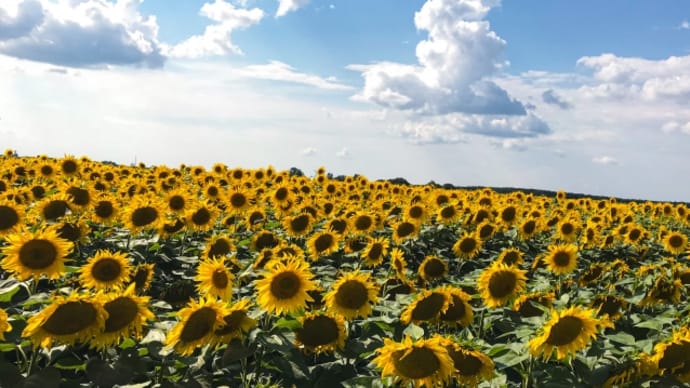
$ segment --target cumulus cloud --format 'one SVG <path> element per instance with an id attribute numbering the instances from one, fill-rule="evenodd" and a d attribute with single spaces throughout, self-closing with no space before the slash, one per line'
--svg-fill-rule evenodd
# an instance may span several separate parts
<path id="1" fill-rule="evenodd" d="M 416 123 L 403 129 L 404 133 L 422 141 L 457 141 L 457 130 L 479 133 L 489 136 L 518 136 L 549 132 L 548 126 L 535 115 L 529 115 L 523 103 L 512 97 L 505 90 L 489 79 L 508 64 L 500 58 L 507 43 L 491 30 L 489 22 L 484 19 L 492 7 L 498 5 L 499 1 L 485 0 L 428 0 L 415 15 L 414 21 L 417 29 L 428 31 L 428 38 L 419 42 L 416 47 L 417 64 L 413 65 L 390 62 L 381 62 L 365 65 L 360 64 L 348 65 L 349 69 L 361 72 L 364 79 L 364 88 L 352 99 L 372 102 L 387 108 L 404 111 L 420 116 L 451 116 L 439 120 L 452 123 L 459 121 L 461 125 L 452 124 L 434 125 L 426 121 L 422 124 Z M 537 125 L 532 129 L 524 128 L 525 124 Z"/>
<path id="2" fill-rule="evenodd" d="M 0 5 L 0 53 L 19 58 L 71 67 L 81 67 L 111 65 L 142 65 L 154 68 L 162 66 L 165 60 L 157 38 L 158 26 L 154 16 L 145 17 L 139 13 L 138 8 L 142 0 L 118 0 L 114 2 L 95 0 L 69 1 L 26 0 L 3 1 Z"/>
<path id="3" fill-rule="evenodd" d="M 548 89 L 542 93 L 542 101 L 548 104 L 557 106 L 562 109 L 566 110 L 572 108 L 572 105 L 568 102 L 564 100 L 559 96 L 556 93 L 553 89 Z"/>
<path id="4" fill-rule="evenodd" d="M 337 82 L 337 79 L 333 77 L 323 78 L 316 75 L 298 72 L 291 66 L 285 63 L 278 61 L 273 61 L 264 65 L 250 65 L 237 70 L 237 73 L 247 77 L 304 84 L 327 90 L 352 90 L 350 86 Z"/>
<path id="5" fill-rule="evenodd" d="M 605 156 L 598 156 L 593 158 L 592 161 L 597 164 L 608 165 L 616 165 L 620 164 L 618 160 L 616 158 L 609 156 L 603 155 Z"/>
<path id="6" fill-rule="evenodd" d="M 243 29 L 258 23 L 264 17 L 264 12 L 258 8 L 247 9 L 243 8 L 237 8 L 233 5 L 223 0 L 216 0 L 212 3 L 205 3 L 200 10 L 200 15 L 205 16 L 216 23 L 208 25 L 202 35 L 195 35 L 168 49 L 167 54 L 172 57 L 191 58 L 197 58 L 214 55 L 237 54 L 242 54 L 242 50 L 231 41 L 231 34 L 234 30 Z"/>
<path id="7" fill-rule="evenodd" d="M 632 57 L 621 57 L 608 53 L 597 56 L 589 56 L 580 58 L 576 64 L 592 71 L 596 84 L 582 86 L 581 90 L 588 96 L 595 98 L 616 98 L 620 99 L 639 98 L 649 101 L 675 101 L 683 104 L 690 96 L 690 56 L 674 56 L 661 60 L 654 60 Z"/>
<path id="8" fill-rule="evenodd" d="M 286 15 L 287 13 L 295 11 L 309 3 L 309 0 L 279 0 L 279 5 L 275 15 L 276 18 L 278 18 Z"/>

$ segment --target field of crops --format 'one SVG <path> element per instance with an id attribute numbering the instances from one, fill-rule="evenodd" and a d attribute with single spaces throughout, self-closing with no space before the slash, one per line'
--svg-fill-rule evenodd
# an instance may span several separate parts
<path id="1" fill-rule="evenodd" d="M 333 178 L 323 167 L 306 177 L 296 170 L 246 169 L 218 164 L 209 169 L 198 166 L 123 166 L 81 158 L 19 157 L 10 150 L 0 158 L 0 386 L 7 387 L 218 387 L 426 387 L 439 386 L 546 387 L 681 386 L 690 381 L 690 319 L 688 310 L 690 207 L 685 204 L 618 201 L 614 199 L 570 198 L 563 192 L 546 197 L 519 191 L 501 195 L 490 189 L 468 190 L 398 184 L 355 176 Z"/>

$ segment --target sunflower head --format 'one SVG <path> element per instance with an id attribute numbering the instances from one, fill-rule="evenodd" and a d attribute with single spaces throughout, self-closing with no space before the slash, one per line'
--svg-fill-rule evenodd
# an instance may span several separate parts
<path id="1" fill-rule="evenodd" d="M 466 232 L 458 239 L 452 247 L 453 251 L 457 257 L 465 259 L 471 259 L 475 257 L 480 251 L 482 246 L 482 241 L 477 234 L 471 234 Z"/>
<path id="2" fill-rule="evenodd" d="M 243 299 L 233 304 L 227 309 L 226 314 L 223 318 L 223 325 L 214 331 L 214 338 L 213 342 L 219 344 L 226 344 L 234 338 L 237 338 L 250 331 L 256 325 L 256 321 L 249 316 L 250 299 Z"/>
<path id="3" fill-rule="evenodd" d="M 145 296 L 137 296 L 135 293 L 135 284 L 131 284 L 124 292 L 118 293 L 111 293 L 104 296 L 103 306 L 108 314 L 103 331 L 96 336 L 92 342 L 92 346 L 101 349 L 105 349 L 116 345 L 124 338 L 134 337 L 135 338 L 141 338 L 144 326 L 148 320 L 152 320 L 156 317 L 148 308 L 150 298 Z"/>
<path id="4" fill-rule="evenodd" d="M 340 236 L 333 232 L 324 230 L 313 234 L 309 239 L 307 243 L 307 247 L 311 260 L 318 260 L 320 257 L 329 255 L 338 250 L 340 238 Z"/>
<path id="5" fill-rule="evenodd" d="M 448 267 L 446 262 L 441 258 L 437 256 L 433 255 L 429 255 L 423 260 L 418 269 L 419 276 L 426 281 L 431 281 L 441 279 L 446 275 L 448 271 Z"/>
<path id="6" fill-rule="evenodd" d="M 400 248 L 394 247 L 390 252 L 390 263 L 391 267 L 395 272 L 397 277 L 401 279 L 407 279 L 406 273 L 407 263 L 405 259 L 404 252 Z"/>
<path id="7" fill-rule="evenodd" d="M 406 324 L 413 322 L 432 321 L 437 319 L 441 313 L 447 312 L 449 305 L 449 298 L 447 294 L 440 290 L 426 290 L 417 295 L 415 299 L 407 306 L 401 315 L 401 321 Z"/>
<path id="8" fill-rule="evenodd" d="M 31 278 L 38 280 L 42 274 L 51 279 L 57 279 L 64 273 L 66 256 L 70 253 L 73 247 L 72 242 L 58 237 L 57 232 L 54 228 L 45 228 L 33 232 L 23 229 L 15 233 L 10 234 L 5 237 L 6 245 L 2 249 L 4 258 L 0 264 L 4 270 L 14 274 L 19 281 Z"/>
<path id="9" fill-rule="evenodd" d="M 219 298 L 223 300 L 229 300 L 232 295 L 232 291 L 234 275 L 231 273 L 226 265 L 226 257 L 216 257 L 218 258 L 204 260 L 198 265 L 196 278 L 194 279 L 198 282 L 197 289 L 201 295 L 205 294 Z"/>
<path id="10" fill-rule="evenodd" d="M 304 351 L 317 353 L 330 352 L 344 348 L 347 335 L 344 318 L 338 314 L 320 313 L 310 313 L 298 319 L 302 327 L 295 330 L 295 345 L 303 349 Z"/>
<path id="11" fill-rule="evenodd" d="M 345 274 L 339 277 L 333 284 L 330 291 L 325 295 L 325 301 L 329 311 L 333 311 L 349 319 L 360 317 L 366 317 L 370 315 L 372 310 L 371 305 L 377 302 L 378 287 L 372 282 L 369 274 L 361 273 L 358 271 L 354 271 Z"/>
<path id="12" fill-rule="evenodd" d="M 8 320 L 8 315 L 4 309 L 0 308 L 0 341 L 4 341 L 5 340 L 4 335 L 4 333 L 12 331 L 12 327 Z"/>
<path id="13" fill-rule="evenodd" d="M 480 294 L 484 300 L 484 302 L 488 307 L 493 308 L 499 307 L 504 305 L 512 298 L 524 290 L 526 283 L 525 271 L 499 262 L 495 262 L 483 271 L 478 278 L 477 283 Z"/>
<path id="14" fill-rule="evenodd" d="M 366 247 L 362 252 L 361 257 L 365 266 L 375 267 L 381 265 L 382 262 L 387 253 L 390 244 L 389 240 L 385 237 L 371 237 Z"/>
<path id="15" fill-rule="evenodd" d="M 258 295 L 257 302 L 261 308 L 269 312 L 280 315 L 295 312 L 305 307 L 307 302 L 312 300 L 307 291 L 318 289 L 316 283 L 312 280 L 314 276 L 311 272 L 307 263 L 300 259 L 295 257 L 287 257 L 283 260 L 277 261 L 264 273 L 263 278 L 256 281 L 256 288 Z"/>
<path id="16" fill-rule="evenodd" d="M 89 258 L 86 264 L 81 267 L 79 277 L 81 282 L 85 287 L 100 290 L 121 288 L 130 278 L 131 267 L 128 256 L 124 253 L 120 252 L 116 253 L 105 250 L 99 250 L 93 257 Z"/>
<path id="17" fill-rule="evenodd" d="M 226 304 L 211 297 L 207 298 L 201 298 L 199 302 L 192 301 L 184 308 L 177 312 L 177 316 L 181 319 L 168 333 L 166 337 L 166 348 L 173 349 L 183 356 L 191 355 L 196 348 L 213 343 L 214 333 L 225 324 L 224 318 L 227 314 Z"/>
<path id="18" fill-rule="evenodd" d="M 454 372 L 454 363 L 446 348 L 442 345 L 440 335 L 427 339 L 421 339 L 414 341 L 406 336 L 401 343 L 385 338 L 383 347 L 376 350 L 377 355 L 373 361 L 376 366 L 382 370 L 382 378 L 392 376 L 395 382 L 403 386 L 423 387 L 446 386 L 450 381 Z"/>
<path id="19" fill-rule="evenodd" d="M 549 246 L 546 255 L 544 259 L 548 269 L 555 274 L 560 275 L 568 274 L 574 270 L 577 264 L 577 258 L 578 250 L 576 245 L 572 244 L 555 244 Z"/>
<path id="20" fill-rule="evenodd" d="M 480 351 L 467 348 L 448 338 L 442 338 L 441 343 L 447 351 L 453 361 L 454 367 L 454 378 L 461 386 L 476 386 L 482 381 L 489 380 L 493 377 L 495 366 L 490 357 Z"/>
<path id="21" fill-rule="evenodd" d="M 449 302 L 448 308 L 440 314 L 439 318 L 441 322 L 449 326 L 455 326 L 459 324 L 464 327 L 467 327 L 471 325 L 474 316 L 472 308 L 470 304 L 472 297 L 459 288 L 450 286 L 445 286 L 439 290 L 446 294 Z"/>

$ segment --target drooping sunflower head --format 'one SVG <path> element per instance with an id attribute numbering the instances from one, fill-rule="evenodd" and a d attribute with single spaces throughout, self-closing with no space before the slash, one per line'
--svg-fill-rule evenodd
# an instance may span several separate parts
<path id="1" fill-rule="evenodd" d="M 311 312 L 298 319 L 302 327 L 295 329 L 295 345 L 305 351 L 317 353 L 330 352 L 344 348 L 347 335 L 344 318 L 340 314 L 326 313 L 317 313 Z"/>
<path id="2" fill-rule="evenodd" d="M 592 301 L 591 306 L 597 313 L 597 316 L 605 317 L 612 321 L 615 321 L 621 318 L 625 309 L 628 305 L 628 302 L 624 299 L 618 296 L 606 294 L 596 296 Z"/>
<path id="3" fill-rule="evenodd" d="M 128 257 L 125 253 L 119 252 L 115 253 L 107 250 L 99 250 L 93 257 L 89 258 L 86 264 L 81 267 L 79 278 L 84 287 L 98 290 L 113 289 L 121 288 L 130 278 L 131 268 Z"/>
<path id="4" fill-rule="evenodd" d="M 518 312 L 523 317 L 529 317 L 542 316 L 546 311 L 535 306 L 538 305 L 545 309 L 550 309 L 555 299 L 555 295 L 553 293 L 541 292 L 536 292 L 534 293 L 530 293 L 519 296 L 513 303 L 513 310 Z"/>
<path id="5" fill-rule="evenodd" d="M 140 292 L 146 291 L 150 286 L 154 273 L 154 264 L 139 264 L 133 269 L 131 279 L 135 285 L 135 289 Z"/>
<path id="6" fill-rule="evenodd" d="M 181 319 L 168 333 L 166 337 L 166 348 L 173 349 L 183 356 L 191 355 L 196 348 L 213 343 L 213 337 L 216 330 L 225 325 L 224 317 L 227 315 L 227 308 L 225 303 L 214 298 L 210 297 L 208 298 L 201 298 L 199 302 L 195 301 L 191 301 L 186 307 L 177 312 L 177 316 Z"/>
<path id="7" fill-rule="evenodd" d="M 407 277 L 406 273 L 407 263 L 405 259 L 404 252 L 400 248 L 396 247 L 390 250 L 390 263 L 391 267 L 395 272 L 397 277 L 401 279 L 406 279 Z"/>
<path id="8" fill-rule="evenodd" d="M 22 337 L 31 339 L 35 347 L 50 348 L 53 343 L 72 345 L 76 342 L 87 343 L 96 335 L 103 331 L 108 314 L 103 306 L 102 296 L 98 294 L 94 295 L 82 295 L 73 293 L 66 296 L 53 296 L 49 305 L 39 312 L 28 319 L 27 324 L 22 333 Z"/>
<path id="9" fill-rule="evenodd" d="M 576 245 L 572 244 L 553 244 L 548 247 L 546 255 L 544 259 L 550 271 L 558 275 L 568 274 L 574 270 L 577 264 L 577 256 L 578 250 Z"/>
<path id="10" fill-rule="evenodd" d="M 330 231 L 325 230 L 313 234 L 309 239 L 307 243 L 307 247 L 311 260 L 317 260 L 322 256 L 326 256 L 338 250 L 340 238 L 338 235 Z"/>
<path id="11" fill-rule="evenodd" d="M 467 386 L 474 387 L 478 386 L 481 381 L 489 380 L 493 377 L 495 367 L 494 363 L 489 356 L 477 350 L 466 348 L 449 338 L 443 338 L 441 341 L 442 346 L 446 349 L 454 364 L 454 379 L 462 386 Z"/>
<path id="12" fill-rule="evenodd" d="M 30 278 L 38 280 L 42 274 L 51 279 L 57 279 L 64 273 L 66 256 L 71 252 L 73 245 L 70 241 L 58 237 L 57 232 L 54 228 L 46 228 L 32 232 L 23 229 L 15 233 L 10 234 L 5 237 L 6 244 L 2 249 L 4 257 L 0 265 L 4 270 L 14 274 L 17 279 L 21 281 Z"/>
<path id="13" fill-rule="evenodd" d="M 434 255 L 427 255 L 420 265 L 418 269 L 418 273 L 420 277 L 426 281 L 432 281 L 436 280 L 441 279 L 447 274 L 448 270 L 448 266 L 445 260 Z"/>
<path id="14" fill-rule="evenodd" d="M 214 331 L 214 338 L 213 342 L 219 344 L 226 344 L 234 338 L 237 338 L 249 332 L 256 325 L 256 321 L 249 316 L 250 299 L 243 299 L 231 305 L 227 310 L 226 314 L 223 318 L 223 325 Z"/>
<path id="15" fill-rule="evenodd" d="M 266 230 L 262 230 L 254 234 L 252 238 L 251 247 L 254 250 L 258 252 L 265 248 L 273 248 L 279 245 L 281 241 L 275 234 L 270 231 Z"/>
<path id="16" fill-rule="evenodd" d="M 207 295 L 216 297 L 226 301 L 231 298 L 232 292 L 234 275 L 231 273 L 226 265 L 226 258 L 222 256 L 211 259 L 205 259 L 197 266 L 197 274 L 195 278 L 197 282 L 197 289 L 200 295 Z"/>
<path id="17" fill-rule="evenodd" d="M 388 251 L 389 246 L 390 242 L 386 237 L 382 236 L 380 237 L 371 237 L 366 247 L 362 252 L 361 256 L 363 264 L 367 266 L 374 267 L 381 265 Z"/>
<path id="18" fill-rule="evenodd" d="M 456 241 L 452 248 L 453 251 L 457 257 L 465 259 L 471 259 L 475 257 L 480 251 L 482 246 L 482 241 L 477 234 L 471 234 L 466 232 Z"/>
<path id="19" fill-rule="evenodd" d="M 112 293 L 104 295 L 103 307 L 108 314 L 103 331 L 97 335 L 92 342 L 92 346 L 101 349 L 105 349 L 119 344 L 122 339 L 132 337 L 139 339 L 141 338 L 144 326 L 148 320 L 152 320 L 156 317 L 148 308 L 150 298 L 146 296 L 137 296 L 135 293 L 135 284 L 131 284 L 123 293 Z"/>
<path id="20" fill-rule="evenodd" d="M 645 296 L 639 304 L 642 306 L 648 306 L 660 303 L 678 304 L 680 302 L 681 294 L 681 290 L 683 286 L 679 279 L 669 279 L 665 274 L 660 274 L 657 278 L 652 286 L 647 291 Z"/>
<path id="21" fill-rule="evenodd" d="M 341 315 L 348 319 L 352 319 L 360 317 L 366 317 L 370 315 L 372 310 L 372 304 L 376 303 L 378 299 L 378 288 L 372 281 L 369 274 L 361 273 L 358 271 L 353 271 L 340 276 L 333 284 L 330 291 L 325 295 L 325 301 L 329 311 L 332 311 Z"/>
<path id="22" fill-rule="evenodd" d="M 284 260 L 278 261 L 268 270 L 264 273 L 263 278 L 256 281 L 256 288 L 258 295 L 257 302 L 261 308 L 268 312 L 280 315 L 294 312 L 304 308 L 307 302 L 312 300 L 307 291 L 318 289 L 316 283 L 312 280 L 314 276 L 310 270 L 308 264 L 299 258 L 289 257 Z"/>
<path id="23" fill-rule="evenodd" d="M 440 335 L 427 339 L 421 339 L 414 341 L 406 336 L 401 343 L 385 338 L 383 347 L 376 350 L 377 355 L 373 361 L 376 366 L 382 370 L 382 378 L 392 376 L 396 382 L 402 386 L 425 387 L 446 386 L 450 381 L 454 372 L 454 363 L 447 350 L 442 344 Z"/>
<path id="24" fill-rule="evenodd" d="M 578 279 L 578 283 L 582 286 L 585 286 L 599 282 L 604 278 L 607 267 L 605 265 L 598 263 L 593 263 L 582 272 Z"/>
<path id="25" fill-rule="evenodd" d="M 583 308 L 579 306 L 573 306 L 569 308 L 561 311 L 553 310 L 550 320 L 544 324 L 542 335 L 534 338 L 529 341 L 528 346 L 530 352 L 535 357 L 540 355 L 546 360 L 551 358 L 554 350 L 556 350 L 556 359 L 561 360 L 587 347 L 596 336 L 602 327 L 611 327 L 611 323 L 605 319 L 599 319 L 595 317 L 595 312 L 593 309 Z"/>
<path id="26" fill-rule="evenodd" d="M 417 295 L 415 299 L 407 306 L 401 315 L 401 321 L 406 324 L 413 322 L 432 321 L 437 319 L 441 313 L 447 311 L 449 304 L 449 298 L 447 294 L 440 290 L 426 290 Z"/>
<path id="27" fill-rule="evenodd" d="M 459 288 L 450 286 L 445 286 L 439 290 L 447 295 L 449 303 L 447 310 L 441 312 L 439 317 L 441 322 L 452 327 L 458 325 L 458 324 L 464 327 L 467 327 L 471 325 L 474 316 L 472 308 L 470 304 L 472 297 Z"/>
<path id="28" fill-rule="evenodd" d="M 670 339 L 657 343 L 654 347 L 654 353 L 650 359 L 657 368 L 659 374 L 673 374 L 675 378 L 681 382 L 686 383 L 690 382 L 690 333 L 686 330 L 680 330 L 673 333 Z"/>
<path id="29" fill-rule="evenodd" d="M 495 262 L 482 272 L 477 280 L 478 289 L 486 305 L 491 308 L 500 307 L 504 305 L 512 298 L 524 290 L 526 283 L 525 271 L 499 262 Z"/>

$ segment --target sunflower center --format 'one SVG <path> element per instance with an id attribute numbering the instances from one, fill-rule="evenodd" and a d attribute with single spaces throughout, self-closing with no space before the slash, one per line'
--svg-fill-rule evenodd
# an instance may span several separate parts
<path id="1" fill-rule="evenodd" d="M 567 316 L 560 318 L 558 322 L 552 326 L 550 333 L 545 343 L 555 346 L 563 346 L 572 343 L 580 334 L 583 328 L 583 323 L 580 318 L 572 316 Z"/>
<path id="2" fill-rule="evenodd" d="M 44 207 L 42 212 L 44 217 L 48 220 L 54 220 L 65 215 L 68 209 L 67 203 L 62 200 L 54 200 L 47 203 Z"/>
<path id="3" fill-rule="evenodd" d="M 282 272 L 275 276 L 270 285 L 271 294 L 278 299 L 289 299 L 295 296 L 299 291 L 301 287 L 301 282 L 299 276 L 292 272 Z"/>
<path id="4" fill-rule="evenodd" d="M 415 306 L 413 311 L 411 315 L 413 320 L 429 320 L 435 317 L 440 311 L 446 299 L 443 294 L 434 292 L 428 296 L 420 300 Z"/>
<path id="5" fill-rule="evenodd" d="M 178 195 L 173 195 L 168 201 L 168 205 L 170 209 L 174 211 L 178 211 L 184 208 L 185 204 L 185 200 L 182 196 Z"/>
<path id="6" fill-rule="evenodd" d="M 446 312 L 441 314 L 441 320 L 446 321 L 456 321 L 466 316 L 466 310 L 464 301 L 456 295 L 451 295 L 452 303 L 446 311 Z"/>
<path id="7" fill-rule="evenodd" d="M 178 219 L 177 218 L 173 224 L 166 223 L 163 227 L 164 232 L 167 233 L 172 234 L 182 229 L 185 225 L 181 220 Z"/>
<path id="8" fill-rule="evenodd" d="M 80 206 L 84 206 L 88 204 L 90 200 L 90 198 L 88 190 L 76 187 L 71 187 L 66 190 L 67 194 L 71 196 L 71 201 L 76 205 Z"/>
<path id="9" fill-rule="evenodd" d="M 246 312 L 242 310 L 233 311 L 224 317 L 225 325 L 219 329 L 215 331 L 215 335 L 225 335 L 240 330 L 242 323 L 247 316 Z"/>
<path id="10" fill-rule="evenodd" d="M 514 292 L 516 286 L 517 280 L 516 276 L 513 272 L 509 271 L 502 270 L 494 273 L 491 277 L 489 283 L 489 290 L 492 297 L 497 298 L 503 298 L 508 296 Z"/>
<path id="11" fill-rule="evenodd" d="M 606 296 L 603 300 L 600 300 L 599 315 L 607 314 L 613 316 L 617 314 L 619 310 L 622 306 L 622 301 L 615 297 Z"/>
<path id="12" fill-rule="evenodd" d="M 256 249 L 259 250 L 266 248 L 271 248 L 277 245 L 277 242 L 274 237 L 272 233 L 268 232 L 270 233 L 263 233 L 259 235 L 256 241 Z"/>
<path id="13" fill-rule="evenodd" d="M 249 223 L 250 225 L 254 225 L 261 222 L 265 220 L 265 216 L 262 212 L 258 211 L 253 211 L 249 217 Z"/>
<path id="14" fill-rule="evenodd" d="M 120 262 L 112 258 L 107 257 L 98 260 L 93 266 L 91 272 L 93 277 L 97 280 L 103 282 L 109 282 L 114 280 L 118 278 L 122 272 L 122 268 Z"/>
<path id="15" fill-rule="evenodd" d="M 432 350 L 425 347 L 414 347 L 411 349 L 402 349 L 394 352 L 392 356 L 394 365 L 399 374 L 410 379 L 422 379 L 431 376 L 438 371 L 441 366 L 440 360 Z"/>
<path id="16" fill-rule="evenodd" d="M 454 217 L 456 213 L 455 208 L 452 206 L 447 206 L 443 208 L 442 209 L 440 213 L 440 214 L 443 219 L 449 219 Z"/>
<path id="17" fill-rule="evenodd" d="M 443 262 L 437 258 L 433 258 L 427 261 L 423 269 L 424 274 L 428 277 L 435 278 L 441 277 L 445 274 L 446 268 Z"/>
<path id="18" fill-rule="evenodd" d="M 304 320 L 302 328 L 296 330 L 296 339 L 307 347 L 315 347 L 330 344 L 337 340 L 340 332 L 336 321 L 332 318 L 327 316 L 316 316 Z"/>
<path id="19" fill-rule="evenodd" d="M 532 234 L 536 228 L 536 222 L 533 220 L 529 220 L 525 222 L 522 227 L 522 231 L 526 234 Z"/>
<path id="20" fill-rule="evenodd" d="M 309 223 L 310 217 L 306 214 L 301 214 L 291 220 L 290 225 L 292 230 L 299 233 L 305 231 L 309 225 Z"/>
<path id="21" fill-rule="evenodd" d="M 415 207 L 410 208 L 408 214 L 411 218 L 416 219 L 420 218 L 423 216 L 423 212 L 424 213 L 422 208 L 418 206 L 413 206 Z"/>
<path id="22" fill-rule="evenodd" d="M 330 222 L 330 229 L 335 232 L 342 235 L 347 227 L 347 223 L 343 220 L 339 219 L 335 219 Z"/>
<path id="23" fill-rule="evenodd" d="M 565 267 L 569 266 L 570 262 L 570 256 L 567 252 L 559 251 L 554 254 L 553 259 L 554 264 L 558 267 Z"/>
<path id="24" fill-rule="evenodd" d="M 465 238 L 460 242 L 459 247 L 460 251 L 464 253 L 469 253 L 473 252 L 477 245 L 477 242 L 472 238 Z"/>
<path id="25" fill-rule="evenodd" d="M 73 242 L 78 240 L 81 236 L 81 231 L 78 226 L 72 223 L 63 223 L 58 230 L 59 237 L 66 239 Z"/>
<path id="26" fill-rule="evenodd" d="M 101 201 L 95 206 L 94 210 L 96 215 L 100 218 L 108 218 L 113 214 L 114 208 L 112 203 L 108 201 Z"/>
<path id="27" fill-rule="evenodd" d="M 528 299 L 521 304 L 519 308 L 519 313 L 524 317 L 530 317 L 541 316 L 544 312 L 542 310 L 535 306 L 535 304 L 540 304 L 544 305 L 544 303 L 540 303 L 541 301 L 537 299 Z"/>
<path id="28" fill-rule="evenodd" d="M 515 219 L 516 215 L 516 208 L 511 206 L 506 208 L 502 211 L 501 216 L 502 220 L 506 222 L 511 222 Z"/>
<path id="29" fill-rule="evenodd" d="M 683 246 L 683 238 L 679 235 L 671 235 L 668 240 L 669 244 L 672 248 L 679 248 Z"/>
<path id="30" fill-rule="evenodd" d="M 368 216 L 360 216 L 358 217 L 357 217 L 354 224 L 356 229 L 361 231 L 363 230 L 367 230 L 372 226 L 373 222 L 372 218 Z"/>
<path id="31" fill-rule="evenodd" d="M 517 263 L 520 257 L 519 252 L 515 251 L 508 251 L 503 257 L 503 258 L 502 262 L 507 265 L 513 265 Z"/>
<path id="32" fill-rule="evenodd" d="M 660 369 L 672 369 L 680 367 L 686 364 L 690 363 L 690 342 L 686 341 L 683 341 L 679 344 L 673 343 L 666 347 L 660 360 L 658 365 Z"/>
<path id="33" fill-rule="evenodd" d="M 131 220 L 135 227 L 140 227 L 145 226 L 155 221 L 158 217 L 158 211 L 153 207 L 149 206 L 146 206 L 135 209 L 131 216 Z"/>
<path id="34" fill-rule="evenodd" d="M 211 246 L 209 253 L 209 257 L 224 256 L 231 252 L 230 251 L 230 244 L 224 239 L 217 239 Z"/>
<path id="35" fill-rule="evenodd" d="M 228 286 L 229 280 L 226 271 L 221 269 L 215 269 L 212 275 L 212 282 L 214 286 L 215 287 L 219 289 L 224 289 Z"/>
<path id="36" fill-rule="evenodd" d="M 408 222 L 401 222 L 396 229 L 397 234 L 401 237 L 405 237 L 415 232 L 415 227 L 412 223 Z"/>
<path id="37" fill-rule="evenodd" d="M 479 230 L 479 238 L 484 239 L 485 239 L 492 235 L 494 231 L 494 229 L 493 225 L 489 224 L 484 224 Z M 474 248 L 475 247 L 471 248 L 474 249 Z"/>
<path id="38" fill-rule="evenodd" d="M 230 197 L 230 202 L 232 207 L 236 208 L 240 208 L 244 207 L 247 203 L 247 199 L 245 195 L 242 193 L 233 193 Z"/>
<path id="39" fill-rule="evenodd" d="M 77 171 L 78 167 L 77 163 L 71 160 L 65 160 L 61 165 L 62 171 L 67 174 L 71 174 Z"/>
<path id="40" fill-rule="evenodd" d="M 453 360 L 455 368 L 461 376 L 472 376 L 476 375 L 480 372 L 483 365 L 482 361 L 477 357 L 471 354 L 467 354 L 461 351 L 456 351 L 453 349 L 448 349 L 449 355 Z"/>
<path id="41" fill-rule="evenodd" d="M 44 197 L 45 195 L 46 190 L 45 189 L 43 186 L 37 185 L 38 186 L 33 186 L 31 189 L 31 191 L 33 195 L 36 199 L 40 199 Z"/>
<path id="42" fill-rule="evenodd" d="M 582 279 L 586 282 L 590 282 L 595 280 L 601 275 L 603 271 L 603 267 L 598 265 L 597 266 L 593 266 L 589 268 L 587 272 L 584 275 Z"/>
<path id="43" fill-rule="evenodd" d="M 196 211 L 193 214 L 191 218 L 192 222 L 196 225 L 206 225 L 211 219 L 211 214 L 209 210 L 205 208 L 201 208 Z"/>
<path id="44" fill-rule="evenodd" d="M 82 301 L 73 301 L 60 305 L 51 315 L 41 327 L 50 334 L 55 335 L 69 335 L 77 333 L 91 325 L 96 321 L 97 315 L 97 310 L 91 303 Z"/>
<path id="45" fill-rule="evenodd" d="M 641 230 L 637 229 L 632 229 L 629 233 L 629 238 L 631 241 L 635 241 L 639 239 L 641 236 Z"/>
<path id="46" fill-rule="evenodd" d="M 356 310 L 364 306 L 368 300 L 368 291 L 365 285 L 356 280 L 349 280 L 340 285 L 335 295 L 337 305 L 350 309 Z"/>
<path id="47" fill-rule="evenodd" d="M 207 188 L 206 193 L 208 196 L 213 198 L 214 197 L 218 196 L 219 192 L 218 188 L 214 186 L 211 186 Z"/>
<path id="48" fill-rule="evenodd" d="M 373 260 L 378 260 L 381 256 L 383 252 L 383 248 L 382 244 L 378 243 L 374 243 L 369 250 L 367 255 L 368 259 Z"/>
<path id="49" fill-rule="evenodd" d="M 8 229 L 16 225 L 19 221 L 19 216 L 16 210 L 8 206 L 2 205 L 0 208 L 0 230 Z"/>
<path id="50" fill-rule="evenodd" d="M 143 266 L 138 268 L 133 278 L 134 283 L 135 281 L 136 288 L 142 288 L 145 286 L 148 279 L 149 273 L 149 269 Z"/>
<path id="51" fill-rule="evenodd" d="M 569 235 L 573 233 L 574 231 L 574 227 L 573 225 L 569 223 L 566 223 L 561 226 L 561 233 L 564 235 Z"/>
<path id="52" fill-rule="evenodd" d="M 32 239 L 21 246 L 19 253 L 19 259 L 23 266 L 35 270 L 43 269 L 48 267 L 54 263 L 57 258 L 58 253 L 56 247 L 49 240 L 39 239 Z"/>
<path id="53" fill-rule="evenodd" d="M 43 165 L 40 169 L 40 173 L 45 176 L 49 176 L 53 174 L 53 169 L 51 166 L 47 165 Z"/>
<path id="54" fill-rule="evenodd" d="M 286 188 L 282 187 L 275 191 L 275 197 L 278 201 L 282 201 L 286 199 L 288 195 L 288 191 Z"/>
<path id="55" fill-rule="evenodd" d="M 321 235 L 315 240 L 314 245 L 317 251 L 318 252 L 322 252 L 328 250 L 332 245 L 334 241 L 334 239 L 332 235 L 326 233 Z"/>
<path id="56" fill-rule="evenodd" d="M 180 337 L 181 341 L 186 342 L 190 342 L 198 340 L 202 338 L 212 330 L 216 317 L 216 311 L 210 307 L 202 307 L 192 313 L 189 317 L 182 330 Z"/>
<path id="57" fill-rule="evenodd" d="M 106 303 L 104 306 L 109 315 L 105 322 L 105 327 L 104 332 L 109 333 L 118 331 L 124 328 L 132 322 L 137 316 L 139 311 L 137 303 L 129 297 L 123 296 Z"/>

